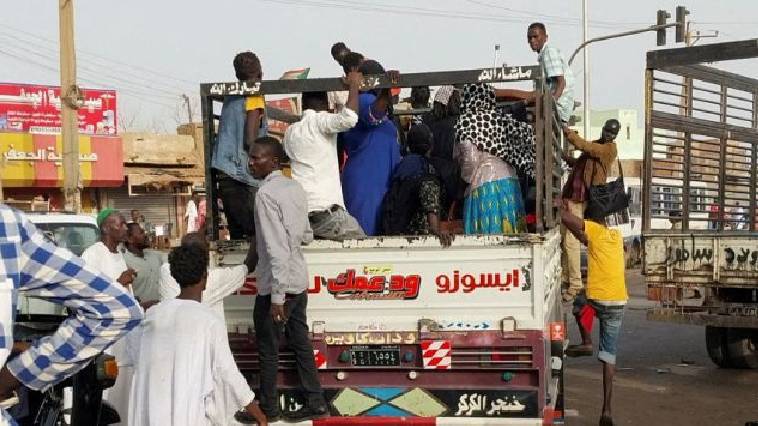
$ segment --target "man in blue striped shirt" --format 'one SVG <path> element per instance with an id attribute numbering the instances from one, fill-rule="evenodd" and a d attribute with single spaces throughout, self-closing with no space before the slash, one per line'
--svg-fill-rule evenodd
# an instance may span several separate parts
<path id="1" fill-rule="evenodd" d="M 138 325 L 143 315 L 137 303 L 124 288 L 100 274 L 66 249 L 59 248 L 47 240 L 23 214 L 0 203 L 0 363 L 4 365 L 0 371 L 0 400 L 10 397 L 13 390 L 22 385 L 34 390 L 43 390 L 74 374 L 86 365 L 90 360 Z M 13 346 L 13 327 L 19 290 L 30 296 L 44 298 L 67 307 L 70 314 L 53 335 L 41 339 L 6 363 Z M 15 423 L 5 411 L 0 410 L 0 424 Z"/>
<path id="2" fill-rule="evenodd" d="M 527 39 L 532 50 L 538 54 L 538 59 L 545 79 L 556 102 L 556 106 L 562 122 L 568 123 L 574 109 L 574 77 L 572 71 L 563 58 L 559 49 L 553 45 L 548 43 L 548 36 L 544 24 L 536 22 L 528 26 Z"/>

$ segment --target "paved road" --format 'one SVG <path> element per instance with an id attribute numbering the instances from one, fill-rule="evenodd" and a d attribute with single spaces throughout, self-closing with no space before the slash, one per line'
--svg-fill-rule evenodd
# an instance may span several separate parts
<path id="1" fill-rule="evenodd" d="M 617 425 L 642 425 L 646 426 L 671 425 L 744 425 L 746 421 L 758 421 L 758 370 L 722 370 L 711 363 L 705 348 L 703 327 L 647 321 L 645 311 L 650 302 L 646 300 L 642 277 L 636 272 L 627 274 L 627 283 L 631 297 L 625 314 L 620 343 L 613 404 L 614 418 Z M 594 357 L 568 359 L 566 369 L 566 425 L 597 425 L 602 404 L 602 379 L 600 362 Z M 579 342 L 578 329 L 571 318 L 570 333 L 572 342 Z"/>

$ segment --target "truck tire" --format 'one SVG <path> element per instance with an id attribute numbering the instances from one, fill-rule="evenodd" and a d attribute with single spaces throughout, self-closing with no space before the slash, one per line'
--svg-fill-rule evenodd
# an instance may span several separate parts
<path id="1" fill-rule="evenodd" d="M 727 329 L 724 327 L 706 326 L 705 328 L 707 352 L 712 362 L 721 368 L 731 368 L 727 351 L 727 344 L 726 333 Z"/>
<path id="2" fill-rule="evenodd" d="M 726 328 L 727 351 L 729 363 L 733 368 L 748 369 L 758 369 L 758 332 L 752 329 L 736 328 Z"/>

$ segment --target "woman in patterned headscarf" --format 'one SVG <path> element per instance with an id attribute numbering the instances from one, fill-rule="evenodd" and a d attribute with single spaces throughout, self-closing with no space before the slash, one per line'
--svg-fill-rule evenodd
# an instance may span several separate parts
<path id="1" fill-rule="evenodd" d="M 489 84 L 466 85 L 463 91 L 462 112 L 456 125 L 456 157 L 461 165 L 461 178 L 469 184 L 464 203 L 464 229 L 467 234 L 508 234 L 526 231 L 524 208 L 518 177 L 514 167 L 528 175 L 534 174 L 533 145 L 531 149 L 531 159 L 524 148 L 522 139 L 530 137 L 529 133 L 510 121 L 516 120 L 497 112 L 494 89 Z"/>

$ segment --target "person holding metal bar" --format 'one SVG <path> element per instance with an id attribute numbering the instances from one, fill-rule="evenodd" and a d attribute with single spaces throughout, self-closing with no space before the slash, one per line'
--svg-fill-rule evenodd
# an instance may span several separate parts
<path id="1" fill-rule="evenodd" d="M 612 391 L 619 337 L 628 295 L 625 283 L 623 236 L 619 229 L 614 228 L 614 215 L 606 217 L 594 217 L 584 220 L 571 212 L 567 200 L 560 199 L 555 201 L 560 210 L 562 224 L 582 243 L 588 247 L 588 286 L 586 296 L 582 295 L 575 300 L 573 310 L 581 333 L 582 343 L 578 345 L 570 345 L 565 354 L 572 356 L 592 355 L 593 351 L 591 336 L 594 317 L 598 318 L 600 325 L 598 360 L 603 364 L 603 404 L 599 426 L 613 426 L 611 407 Z"/>
<path id="2" fill-rule="evenodd" d="M 211 165 L 217 175 L 218 189 L 228 224 L 231 239 L 241 239 L 253 237 L 254 233 L 253 211 L 255 194 L 260 184 L 251 174 L 247 167 L 248 147 L 256 138 L 267 135 L 267 122 L 265 114 L 265 102 L 262 95 L 250 96 L 229 95 L 224 97 L 217 139 L 214 144 Z M 246 51 L 236 55 L 233 62 L 237 79 L 244 82 L 259 82 L 263 76 L 260 60 L 253 52 Z"/>
<path id="3" fill-rule="evenodd" d="M 564 126 L 563 131 L 570 143 L 583 153 L 576 159 L 563 152 L 563 158 L 572 168 L 562 192 L 563 199 L 567 200 L 568 208 L 573 215 L 583 218 L 590 185 L 605 184 L 607 179 L 607 171 L 612 167 L 617 155 L 616 137 L 620 129 L 620 124 L 618 120 L 610 119 L 604 125 L 600 139 L 590 142 L 582 138 L 575 132 Z M 563 250 L 562 257 L 563 281 L 567 288 L 563 296 L 564 301 L 571 302 L 584 288 L 581 275 L 580 243 L 563 225 L 561 230 L 563 238 L 562 243 Z"/>
<path id="4" fill-rule="evenodd" d="M 539 22 L 535 22 L 528 27 L 527 40 L 531 49 L 538 54 L 538 60 L 545 80 L 555 101 L 560 120 L 564 123 L 568 123 L 574 110 L 574 87 L 575 83 L 573 73 L 557 47 L 548 43 L 548 36 L 545 25 Z M 534 102 L 538 92 L 509 89 L 498 89 L 497 94 L 498 99 L 520 100 L 530 103 Z"/>
<path id="5" fill-rule="evenodd" d="M 329 113 L 327 92 L 306 92 L 302 94 L 303 116 L 300 121 L 291 125 L 285 132 L 283 144 L 290 161 L 292 178 L 302 185 L 308 197 L 308 215 L 315 237 L 339 241 L 366 237 L 357 221 L 346 210 L 341 187 L 337 153 L 337 142 L 338 134 L 349 130 L 355 126 L 358 120 L 357 114 L 359 90 L 363 75 L 353 69 L 343 81 L 350 87 L 346 105 L 336 113 Z"/>

